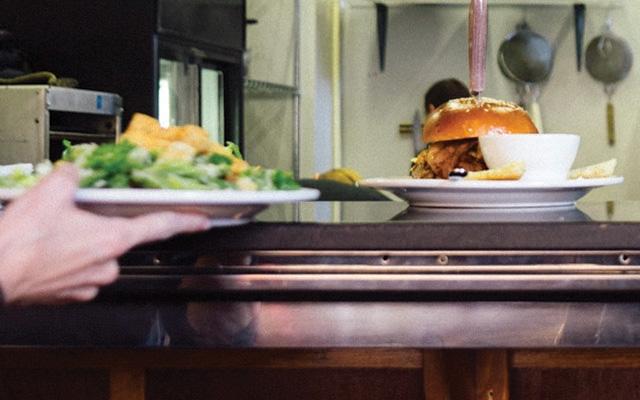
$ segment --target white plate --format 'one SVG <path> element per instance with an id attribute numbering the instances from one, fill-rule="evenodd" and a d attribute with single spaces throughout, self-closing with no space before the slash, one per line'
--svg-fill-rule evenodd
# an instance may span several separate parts
<path id="1" fill-rule="evenodd" d="M 140 189 L 79 189 L 76 193 L 75 200 L 80 207 L 104 215 L 129 217 L 157 211 L 173 211 L 202 213 L 210 216 L 212 226 L 224 226 L 237 225 L 249 222 L 251 218 L 260 211 L 272 204 L 287 203 L 314 200 L 319 197 L 319 190 L 303 188 L 295 190 L 267 191 L 252 191 L 218 190 L 212 191 L 188 190 Z M 0 189 L 0 202 L 7 202 L 13 200 L 25 191 L 21 189 Z"/>
<path id="2" fill-rule="evenodd" d="M 418 207 L 463 208 L 512 208 L 535 207 L 563 207 L 575 205 L 576 201 L 595 188 L 623 183 L 623 177 L 612 177 L 610 178 L 569 180 L 562 182 L 505 181 L 488 181 L 429 179 L 395 178 L 374 178 L 361 181 L 359 185 L 390 191 L 413 206 Z"/>

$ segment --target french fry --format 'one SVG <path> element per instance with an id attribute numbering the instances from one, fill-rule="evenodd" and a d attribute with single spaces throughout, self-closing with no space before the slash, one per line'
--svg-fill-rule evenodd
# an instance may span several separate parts
<path id="1" fill-rule="evenodd" d="M 570 171 L 569 175 L 569 179 L 586 179 L 605 178 L 613 176 L 617 163 L 617 159 L 612 159 L 607 161 L 589 166 L 576 169 Z"/>
<path id="2" fill-rule="evenodd" d="M 521 178 L 525 171 L 525 166 L 524 162 L 514 162 L 499 168 L 473 172 L 469 172 L 465 179 L 470 180 L 517 180 Z"/>

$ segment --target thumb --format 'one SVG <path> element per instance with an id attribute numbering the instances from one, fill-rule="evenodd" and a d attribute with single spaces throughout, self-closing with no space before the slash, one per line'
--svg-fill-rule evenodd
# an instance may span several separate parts
<path id="1" fill-rule="evenodd" d="M 63 163 L 58 166 L 38 184 L 27 193 L 27 196 L 32 196 L 48 202 L 50 204 L 55 204 L 72 202 L 79 182 L 79 176 L 77 168 L 67 163 Z"/>

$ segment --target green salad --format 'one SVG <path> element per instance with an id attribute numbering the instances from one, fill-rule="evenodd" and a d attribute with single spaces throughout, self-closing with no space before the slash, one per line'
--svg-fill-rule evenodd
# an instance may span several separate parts
<path id="1" fill-rule="evenodd" d="M 250 166 L 242 159 L 238 147 L 232 143 L 227 143 L 226 153 L 219 153 L 196 155 L 186 151 L 181 152 L 179 146 L 171 151 L 156 151 L 137 146 L 126 140 L 112 144 L 84 144 L 72 145 L 66 141 L 62 161 L 74 164 L 80 171 L 80 188 L 143 188 L 197 190 L 231 189 L 238 190 L 292 190 L 300 187 L 290 173 L 277 169 L 266 169 L 255 166 Z M 33 186 L 43 176 L 50 172 L 53 166 L 49 161 L 36 165 L 32 172 L 23 168 L 17 168 L 7 174 L 0 175 L 0 188 L 21 188 Z"/>

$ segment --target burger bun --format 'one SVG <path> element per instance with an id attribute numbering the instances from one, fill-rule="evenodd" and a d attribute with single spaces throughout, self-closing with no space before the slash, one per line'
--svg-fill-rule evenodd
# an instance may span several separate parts
<path id="1" fill-rule="evenodd" d="M 538 133 L 538 130 L 526 111 L 517 105 L 512 103 L 486 98 L 458 98 L 450 101 L 440 106 L 430 114 L 425 122 L 423 132 L 423 139 L 426 144 L 447 141 L 476 138 L 488 134 L 511 134 Z"/>

